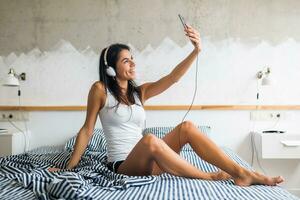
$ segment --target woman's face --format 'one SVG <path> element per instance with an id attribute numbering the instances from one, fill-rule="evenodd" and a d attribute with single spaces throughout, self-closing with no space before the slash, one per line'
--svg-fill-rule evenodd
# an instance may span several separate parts
<path id="1" fill-rule="evenodd" d="M 129 50 L 123 49 L 125 50 L 121 50 L 119 54 L 117 63 L 116 64 L 116 70 L 117 78 L 119 78 L 121 80 L 133 80 L 135 77 L 135 63 L 133 62 L 133 58 Z"/>

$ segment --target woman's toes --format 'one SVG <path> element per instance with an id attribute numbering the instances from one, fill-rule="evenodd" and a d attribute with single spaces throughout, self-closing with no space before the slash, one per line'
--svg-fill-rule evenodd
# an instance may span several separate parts
<path id="1" fill-rule="evenodd" d="M 227 173 L 221 170 L 219 170 L 219 171 L 212 174 L 212 179 L 215 180 L 226 180 L 231 178 L 231 176 Z"/>
<path id="2" fill-rule="evenodd" d="M 261 174 L 257 172 L 252 172 L 247 170 L 238 177 L 234 178 L 234 181 L 236 185 L 243 186 L 248 186 L 252 185 L 257 184 L 265 185 L 274 186 L 278 184 L 283 182 L 284 180 L 282 176 L 273 177 L 269 177 Z M 213 180 L 225 180 L 233 177 L 230 176 L 230 175 L 225 172 L 221 170 L 217 172 L 216 172 L 214 177 L 215 179 Z"/>
<path id="3" fill-rule="evenodd" d="M 272 178 L 274 179 L 274 183 L 275 182 L 278 184 L 283 182 L 284 180 L 285 179 L 281 176 L 276 177 Z"/>
<path id="4" fill-rule="evenodd" d="M 231 175 L 223 171 L 222 170 L 222 175 L 224 180 L 230 179 L 233 177 Z"/>
<path id="5" fill-rule="evenodd" d="M 254 183 L 254 185 L 256 181 L 256 184 L 262 184 L 267 185 L 274 186 L 278 184 L 283 182 L 284 180 L 282 176 L 275 177 L 271 177 L 265 176 L 261 174 L 257 173 L 253 173 L 256 175 L 254 175 L 256 180 Z"/>

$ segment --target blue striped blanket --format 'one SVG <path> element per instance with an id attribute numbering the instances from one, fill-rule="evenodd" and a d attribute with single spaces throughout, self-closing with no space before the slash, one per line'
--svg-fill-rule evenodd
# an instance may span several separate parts
<path id="1" fill-rule="evenodd" d="M 239 199 L 243 200 L 247 199 L 251 200 L 272 199 L 283 199 L 294 200 L 299 199 L 278 186 L 272 186 L 256 185 L 248 187 L 241 187 L 234 185 L 232 180 L 222 181 L 211 181 L 178 177 L 166 173 L 159 176 L 148 176 L 138 177 L 116 174 L 108 170 L 104 163 L 107 161 L 106 152 L 100 152 L 86 151 L 77 168 L 72 170 L 63 170 L 59 172 L 51 173 L 47 171 L 48 167 L 57 167 L 64 168 L 70 156 L 70 151 L 59 151 L 50 149 L 40 150 L 19 155 L 11 156 L 0 158 L 0 199 L 105 199 L 192 199 Z M 211 165 L 198 157 L 193 151 L 182 151 L 180 155 L 202 170 L 209 172 L 218 170 L 215 166 Z M 235 161 L 245 167 L 250 168 L 250 166 L 233 152 L 228 149 L 223 150 Z"/>

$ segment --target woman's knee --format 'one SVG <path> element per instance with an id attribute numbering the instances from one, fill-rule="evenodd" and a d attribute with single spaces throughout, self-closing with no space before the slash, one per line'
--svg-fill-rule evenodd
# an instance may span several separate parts
<path id="1" fill-rule="evenodd" d="M 162 141 L 157 137 L 153 134 L 149 133 L 145 135 L 144 134 L 142 141 L 143 141 L 143 145 L 145 145 L 145 146 L 150 153 L 157 153 L 161 148 L 161 143 Z"/>
<path id="2" fill-rule="evenodd" d="M 180 126 L 180 130 L 184 133 L 188 133 L 192 132 L 192 130 L 196 128 L 196 127 L 193 122 L 189 121 L 185 121 L 181 123 Z"/>
<path id="3" fill-rule="evenodd" d="M 183 122 L 178 126 L 180 126 L 179 128 L 181 137 L 186 139 L 186 142 L 188 142 L 189 138 L 192 134 L 199 133 L 201 133 L 193 122 L 189 121 L 185 121 Z"/>

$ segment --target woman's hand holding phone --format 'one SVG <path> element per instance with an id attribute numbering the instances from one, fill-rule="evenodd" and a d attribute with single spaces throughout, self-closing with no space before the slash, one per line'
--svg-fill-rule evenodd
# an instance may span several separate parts
<path id="1" fill-rule="evenodd" d="M 188 36 L 193 45 L 195 49 L 198 53 L 201 51 L 201 40 L 199 32 L 191 26 L 189 25 L 187 25 L 187 28 L 185 30 L 186 34 L 184 35 Z"/>
<path id="2" fill-rule="evenodd" d="M 191 26 L 185 23 L 184 19 L 180 14 L 178 15 L 180 19 L 182 24 L 183 24 L 184 30 L 186 32 L 185 34 L 190 40 L 195 48 L 195 50 L 199 53 L 201 50 L 201 40 L 199 32 Z"/>

